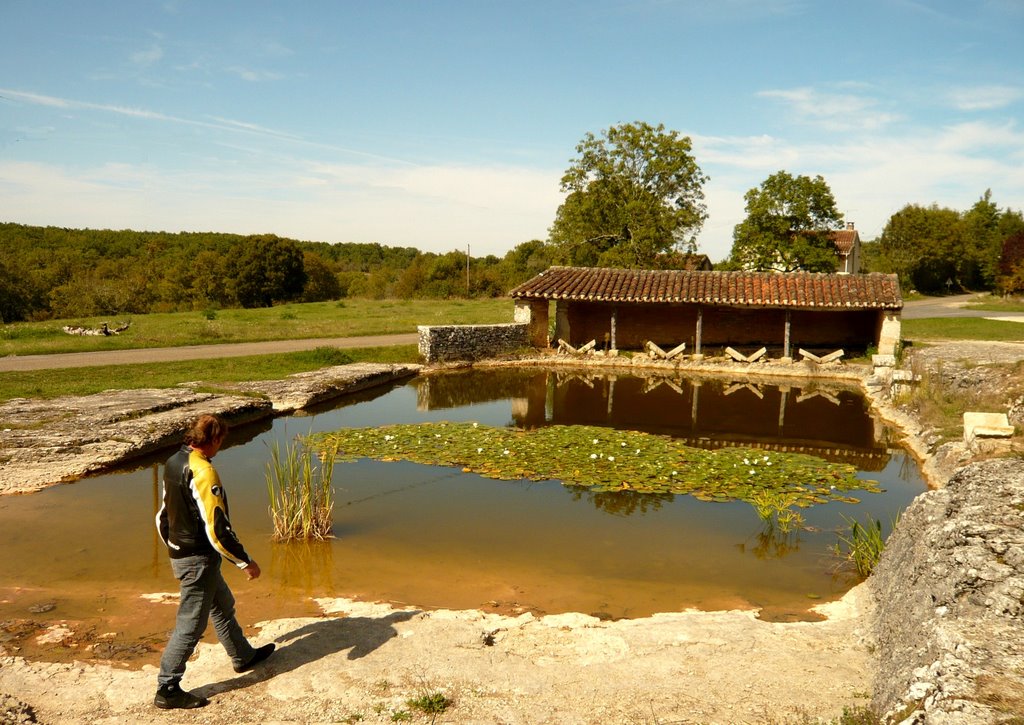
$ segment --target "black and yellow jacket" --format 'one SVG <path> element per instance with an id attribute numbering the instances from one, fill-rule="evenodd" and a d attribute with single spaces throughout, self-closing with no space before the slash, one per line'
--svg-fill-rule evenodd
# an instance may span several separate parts
<path id="1" fill-rule="evenodd" d="M 169 549 L 171 558 L 217 553 L 240 568 L 247 566 L 251 561 L 233 530 L 229 520 L 227 499 L 218 475 L 211 462 L 201 453 L 185 445 L 166 462 L 163 479 L 163 502 L 155 520 L 160 536 Z"/>

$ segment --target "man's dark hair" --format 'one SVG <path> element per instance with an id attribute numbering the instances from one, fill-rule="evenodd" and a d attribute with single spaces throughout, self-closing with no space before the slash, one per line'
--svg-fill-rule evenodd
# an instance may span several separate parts
<path id="1" fill-rule="evenodd" d="M 186 444 L 194 447 L 199 446 L 205 446 L 227 435 L 229 428 L 228 424 L 218 416 L 210 414 L 204 414 L 197 419 L 186 433 L 184 439 Z"/>

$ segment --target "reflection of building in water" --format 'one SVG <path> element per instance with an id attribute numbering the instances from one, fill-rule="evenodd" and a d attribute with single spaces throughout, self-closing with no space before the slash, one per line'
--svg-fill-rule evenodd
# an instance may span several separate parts
<path id="1" fill-rule="evenodd" d="M 517 424 L 527 427 L 550 424 L 581 424 L 607 426 L 670 435 L 689 445 L 706 448 L 749 446 L 788 452 L 805 452 L 830 460 L 852 463 L 862 470 L 880 470 L 888 461 L 884 427 L 868 413 L 864 399 L 856 390 L 770 385 L 702 380 L 624 377 L 594 378 L 552 373 L 558 380 L 541 400 L 538 387 L 527 414 L 513 418 Z"/>
<path id="2" fill-rule="evenodd" d="M 414 382 L 417 394 L 417 410 L 424 411 L 446 409 L 493 401 L 522 397 L 525 389 L 537 384 L 543 384 L 544 371 L 532 368 L 525 370 L 472 370 L 437 373 L 417 378 Z"/>
<path id="3" fill-rule="evenodd" d="M 755 447 L 784 452 L 805 452 L 828 460 L 854 464 L 861 470 L 881 470 L 889 460 L 883 425 L 869 414 L 863 397 L 854 389 L 829 387 L 811 382 L 804 385 L 770 385 L 746 381 L 605 375 L 587 371 L 572 372 L 529 369 L 512 371 L 470 371 L 424 377 L 417 384 L 418 407 L 424 411 L 499 400 L 510 400 L 512 420 L 520 427 L 532 428 L 550 425 L 594 425 L 670 435 L 688 445 L 710 449 L 737 446 Z"/>

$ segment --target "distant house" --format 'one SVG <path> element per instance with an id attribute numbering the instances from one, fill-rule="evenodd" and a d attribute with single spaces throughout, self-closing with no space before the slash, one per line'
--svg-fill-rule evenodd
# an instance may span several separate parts
<path id="1" fill-rule="evenodd" d="M 854 228 L 854 222 L 847 222 L 845 230 L 833 231 L 830 235 L 834 243 L 839 261 L 837 272 L 841 274 L 854 274 L 860 271 L 860 259 L 861 243 L 858 231 Z"/>
<path id="2" fill-rule="evenodd" d="M 900 317 L 903 304 L 897 276 L 886 274 L 853 274 L 689 271 L 679 270 L 634 270 L 601 268 L 553 267 L 513 289 L 516 322 L 528 323 L 531 344 L 540 348 L 560 339 L 576 347 L 592 340 L 616 349 L 642 349 L 648 340 L 671 348 L 685 341 L 687 350 L 700 355 L 705 347 L 768 348 L 770 356 L 790 358 L 797 349 L 864 351 L 873 347 L 881 354 L 893 354 L 900 337 Z M 548 339 L 550 303 L 554 302 L 554 335 Z"/>

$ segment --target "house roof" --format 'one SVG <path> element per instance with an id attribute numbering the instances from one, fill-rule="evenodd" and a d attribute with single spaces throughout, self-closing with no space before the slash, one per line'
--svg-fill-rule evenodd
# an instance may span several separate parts
<path id="1" fill-rule="evenodd" d="M 848 275 L 803 272 L 783 273 L 736 271 L 633 270 L 606 268 L 553 267 L 513 289 L 509 295 L 514 298 L 603 302 L 664 303 L 695 303 L 745 307 L 771 307 L 833 309 L 902 309 L 903 305 L 897 275 L 879 273 Z"/>
<path id="2" fill-rule="evenodd" d="M 844 255 L 849 255 L 859 237 L 857 229 L 848 229 L 833 231 L 830 235 L 838 252 Z"/>

